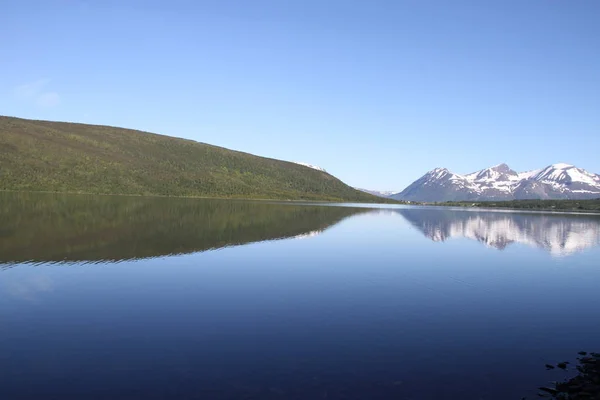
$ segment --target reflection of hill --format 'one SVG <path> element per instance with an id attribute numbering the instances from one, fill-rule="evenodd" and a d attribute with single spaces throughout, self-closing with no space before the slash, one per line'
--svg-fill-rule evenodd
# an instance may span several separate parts
<path id="1" fill-rule="evenodd" d="M 514 213 L 432 209 L 413 208 L 396 210 L 407 220 L 427 237 L 435 241 L 443 241 L 452 237 L 464 237 L 476 240 L 494 248 L 501 249 L 514 242 L 521 243 L 536 247 L 542 248 L 556 256 L 562 256 L 572 254 L 588 248 L 600 245 L 600 218 L 595 216 Z"/>
<path id="2" fill-rule="evenodd" d="M 189 253 L 259 241 L 312 235 L 323 230 L 347 217 L 368 210 L 342 207 L 327 207 L 218 200 L 97 196 L 79 196 L 0 193 L 0 263 L 10 263 L 30 261 L 113 261 Z"/>

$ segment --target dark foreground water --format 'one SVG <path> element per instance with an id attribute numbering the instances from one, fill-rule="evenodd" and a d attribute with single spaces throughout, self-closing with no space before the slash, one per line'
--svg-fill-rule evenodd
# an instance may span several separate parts
<path id="1" fill-rule="evenodd" d="M 432 399 L 517 399 L 534 394 L 536 387 L 565 376 L 557 371 L 544 371 L 544 364 L 573 359 L 578 350 L 600 351 L 600 217 L 417 208 L 367 208 L 226 201 L 107 197 L 0 194 L 0 399 Z"/>

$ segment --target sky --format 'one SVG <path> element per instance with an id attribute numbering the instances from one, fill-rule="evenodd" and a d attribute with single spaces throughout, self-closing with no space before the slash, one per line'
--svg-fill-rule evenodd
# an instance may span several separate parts
<path id="1" fill-rule="evenodd" d="M 4 0 L 0 17 L 0 115 L 119 126 L 182 137 L 268 157 L 317 164 L 354 187 L 399 191 L 432 168 L 445 167 L 456 173 L 468 173 L 503 162 L 520 172 L 563 161 L 600 174 L 600 2 L 596 0 L 276 0 L 148 1 Z"/>

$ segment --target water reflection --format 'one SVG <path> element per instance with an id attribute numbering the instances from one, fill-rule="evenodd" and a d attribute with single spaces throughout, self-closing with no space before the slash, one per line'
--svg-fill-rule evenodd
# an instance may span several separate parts
<path id="1" fill-rule="evenodd" d="M 490 212 L 444 209 L 424 209 L 423 208 L 393 210 L 399 213 L 409 222 L 427 237 L 434 241 L 445 241 L 454 237 L 463 237 L 479 241 L 487 246 L 502 250 L 513 243 L 520 243 L 546 250 L 554 256 L 567 256 L 600 245 L 600 217 L 592 215 L 578 215 L 527 213 Z"/>
<path id="2" fill-rule="evenodd" d="M 118 261 L 190 253 L 260 241 L 288 238 L 304 238 L 314 236 L 345 218 L 369 210 L 340 207 L 325 207 L 236 201 L 158 198 L 1 193 L 0 201 L 0 265 L 24 262 L 94 262 Z"/>
<path id="3" fill-rule="evenodd" d="M 453 237 L 466 237 L 502 251 L 512 243 L 520 243 L 546 250 L 554 256 L 566 256 L 600 245 L 600 217 L 592 215 L 580 215 L 494 212 L 431 208 L 397 208 L 377 211 L 368 208 L 346 207 L 326 207 L 318 205 L 215 200 L 101 196 L 0 193 L 0 267 L 25 262 L 113 262 L 190 253 L 267 240 L 311 238 L 350 216 L 367 213 L 383 213 L 400 215 L 432 241 L 445 241 Z"/>
<path id="4" fill-rule="evenodd" d="M 514 214 L 428 208 L 387 209 L 383 210 L 227 201 L 73 196 L 0 195 L 0 343 L 7 343 L 0 353 L 0 399 L 248 399 L 475 399 L 502 400 L 531 395 L 549 380 L 543 364 L 566 359 L 581 349 L 600 349 L 600 330 L 598 249 L 567 260 L 551 258 L 529 246 L 516 251 L 484 251 L 456 240 L 439 245 L 421 236 L 439 240 L 467 236 L 500 249 L 519 241 L 549 249 L 571 249 L 597 240 L 597 218 L 588 216 Z M 223 251 L 77 269 L 80 264 L 186 253 L 278 238 L 299 238 Z M 18 268 L 1 268 L 23 260 L 73 262 L 69 267 L 41 268 L 18 264 Z M 321 235 L 322 231 L 348 217 L 341 224 Z"/>
<path id="5" fill-rule="evenodd" d="M 54 291 L 54 282 L 50 277 L 43 275 L 31 275 L 14 280 L 5 282 L 4 281 L 0 282 L 0 292 L 3 292 L 14 298 L 31 302 L 39 301 L 39 295 L 45 293 Z"/>

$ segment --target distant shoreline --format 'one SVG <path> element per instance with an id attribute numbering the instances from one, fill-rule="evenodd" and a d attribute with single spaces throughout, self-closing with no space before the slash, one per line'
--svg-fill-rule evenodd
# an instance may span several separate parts
<path id="1" fill-rule="evenodd" d="M 484 202 L 424 202 L 419 204 L 423 206 L 432 206 L 452 208 L 466 208 L 475 210 L 512 211 L 535 212 L 545 213 L 568 214 L 600 215 L 600 199 L 592 200 L 523 200 L 492 202 L 494 201 Z M 570 205 L 572 204 L 577 205 L 577 207 Z"/>
<path id="2" fill-rule="evenodd" d="M 550 208 L 536 208 L 502 205 L 495 206 L 482 202 L 403 202 L 395 200 L 392 202 L 372 202 L 336 200 L 306 199 L 257 198 L 245 197 L 222 197 L 200 196 L 174 196 L 155 194 L 102 193 L 84 192 L 44 191 L 27 191 L 4 189 L 0 189 L 0 193 L 17 193 L 70 195 L 105 196 L 143 197 L 156 198 L 187 199 L 220 200 L 251 201 L 270 201 L 296 203 L 313 203 L 350 204 L 377 205 L 386 206 L 393 205 L 413 207 L 441 207 L 449 209 L 464 209 L 481 211 L 508 212 L 544 213 L 578 215 L 600 215 L 600 209 Z M 595 202 L 600 208 L 600 200 L 583 200 L 579 202 Z M 570 202 L 575 200 L 539 200 L 542 202 L 548 201 L 557 202 L 568 201 Z"/>
<path id="3" fill-rule="evenodd" d="M 89 196 L 114 196 L 137 197 L 167 198 L 178 199 L 191 199 L 224 200 L 257 201 L 297 202 L 316 203 L 322 202 L 325 203 L 346 203 L 369 204 L 383 204 L 410 205 L 390 198 L 391 202 L 386 203 L 355 201 L 350 201 L 339 199 L 331 199 L 327 200 L 319 199 L 293 199 L 271 198 L 234 197 L 191 196 L 177 196 L 154 194 L 141 194 L 119 193 L 103 193 L 83 192 L 49 191 L 14 190 L 6 189 L 0 189 L 0 193 L 19 193 L 42 194 L 84 195 Z"/>

